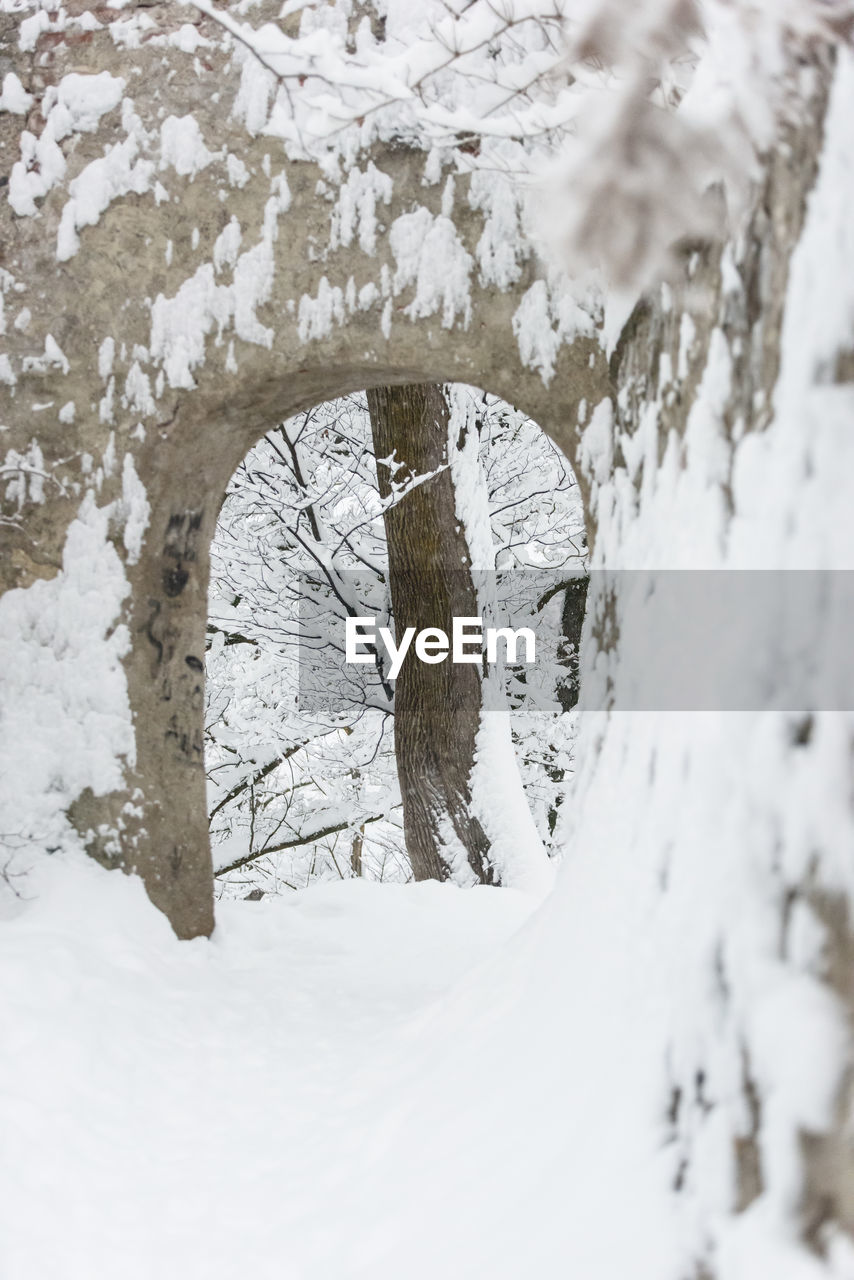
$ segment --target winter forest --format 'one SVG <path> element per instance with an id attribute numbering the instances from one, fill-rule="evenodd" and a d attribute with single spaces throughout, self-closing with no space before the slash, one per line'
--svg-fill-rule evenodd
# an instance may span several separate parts
<path id="1" fill-rule="evenodd" d="M 854 2 L 840 0 L 0 0 L 0 1278 L 17 1280 L 854 1280 Z"/>

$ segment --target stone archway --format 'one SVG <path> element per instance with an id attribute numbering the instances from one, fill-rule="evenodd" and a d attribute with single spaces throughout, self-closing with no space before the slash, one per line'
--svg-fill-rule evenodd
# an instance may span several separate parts
<path id="1" fill-rule="evenodd" d="M 559 279 L 545 277 L 520 229 L 518 199 L 509 184 L 484 186 L 438 167 L 425 179 L 425 153 L 404 147 L 376 147 L 343 170 L 287 159 L 280 141 L 264 136 L 245 102 L 255 69 L 210 47 L 202 65 L 169 41 L 177 24 L 159 9 L 157 30 L 137 49 L 122 45 L 112 24 L 90 31 L 82 21 L 55 32 L 49 19 L 16 56 L 16 73 L 28 98 L 22 113 L 2 115 L 5 146 L 15 164 L 3 210 L 5 328 L 0 384 L 0 419 L 12 466 L 51 477 L 38 491 L 19 485 L 13 519 L 1 529 L 6 547 L 3 588 L 23 587 L 60 569 L 67 532 L 86 496 L 109 515 L 109 537 L 127 574 L 129 647 L 124 657 L 136 757 L 121 788 L 83 787 L 70 809 L 74 823 L 95 856 L 138 872 L 181 936 L 210 932 L 212 916 L 202 753 L 202 682 L 209 543 L 225 484 L 240 459 L 271 424 L 317 402 L 386 382 L 461 381 L 481 386 L 526 411 L 573 457 L 579 404 L 595 405 L 611 391 L 594 305 L 582 310 Z"/>
<path id="2" fill-rule="evenodd" d="M 225 485 L 241 459 L 267 428 L 307 406 L 283 392 L 280 410 L 271 418 L 255 418 L 251 388 L 245 388 L 246 414 L 233 430 L 227 419 L 190 426 L 189 439 L 170 427 L 168 447 L 161 441 L 148 469 L 141 457 L 136 467 L 144 483 L 151 514 L 137 562 L 126 567 L 132 593 L 129 617 L 131 647 L 125 661 L 136 742 L 136 766 L 126 791 L 99 798 L 87 792 L 73 806 L 74 821 L 95 857 L 139 871 L 151 896 L 183 937 L 209 932 L 212 922 L 211 875 L 203 752 L 203 678 L 210 544 Z M 319 369 L 295 371 L 294 383 L 304 371 L 324 389 L 317 399 L 331 399 L 374 384 L 440 379 L 443 367 L 437 356 L 427 365 L 373 367 L 358 373 Z M 525 409 L 534 400 L 540 421 L 549 420 L 553 437 L 566 445 L 565 421 L 552 416 L 535 378 L 517 368 L 518 380 L 528 383 L 529 397 L 516 396 L 516 405 Z M 186 397 L 188 423 L 194 422 L 192 392 Z M 123 832 L 117 850 L 115 830 Z"/>

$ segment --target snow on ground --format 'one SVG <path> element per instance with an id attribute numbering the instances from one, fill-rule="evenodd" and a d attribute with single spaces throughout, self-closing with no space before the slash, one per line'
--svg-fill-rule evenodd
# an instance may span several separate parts
<path id="1" fill-rule="evenodd" d="M 324 885 L 270 901 L 220 903 L 214 939 L 179 944 L 136 880 L 105 871 L 86 859 L 55 859 L 20 887 L 30 899 L 0 933 L 4 1054 L 0 1063 L 0 1273 L 4 1280 L 217 1280 L 312 1277 L 335 1280 L 360 1271 L 360 1259 L 382 1246 L 383 1202 L 365 1205 L 363 1175 L 382 1146 L 392 1095 L 410 1091 L 406 1072 L 430 1072 L 431 1043 L 436 1037 L 431 1004 L 474 965 L 490 966 L 496 949 L 524 923 L 536 901 L 512 890 L 462 889 L 435 883 L 400 886 L 351 881 Z M 448 1079 L 443 1084 L 459 1106 L 477 1081 Z M 342 1211 L 352 1224 L 355 1206 L 364 1231 L 336 1231 Z"/>

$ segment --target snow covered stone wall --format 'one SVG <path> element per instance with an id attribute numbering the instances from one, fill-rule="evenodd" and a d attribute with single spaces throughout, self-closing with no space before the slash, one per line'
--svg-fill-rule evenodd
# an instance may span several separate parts
<path id="1" fill-rule="evenodd" d="M 0 427 L 2 434 L 4 619 L 36 656 L 7 666 L 19 711 L 8 722 L 3 749 L 42 762 L 7 798 L 0 823 L 19 843 L 55 847 L 78 837 L 102 860 L 138 870 L 181 936 L 210 932 L 213 917 L 203 771 L 202 685 L 209 544 L 227 479 L 263 431 L 302 408 L 377 383 L 452 379 L 484 387 L 522 407 L 570 450 L 579 402 L 598 403 L 609 386 L 596 301 L 576 301 L 567 283 L 541 267 L 521 229 L 521 196 L 507 180 L 456 175 L 451 152 L 425 151 L 392 137 L 353 151 L 349 134 L 316 164 L 277 132 L 272 75 L 193 7 L 55 8 L 14 4 L 0 15 L 5 50 L 0 130 L 4 161 L 0 335 Z M 91 623 L 84 636 L 69 598 L 80 575 L 69 561 L 72 533 L 85 510 L 110 545 L 96 552 L 112 566 L 97 608 L 79 608 Z M 110 733 L 94 733 L 82 760 L 57 750 L 65 718 L 96 723 L 80 699 L 111 719 Z M 85 693 L 69 648 L 90 654 Z M 65 586 L 49 594 L 39 582 L 60 576 Z M 78 590 L 98 592 L 89 575 Z M 127 581 L 113 587 L 113 566 Z"/>
<path id="2" fill-rule="evenodd" d="M 591 899 L 602 907 L 578 970 L 595 967 L 595 996 L 587 994 L 566 1089 L 584 1091 L 600 1058 L 622 1064 L 613 1081 L 615 1109 L 636 1089 L 659 1099 L 637 1151 L 659 1149 L 659 1174 L 672 1190 L 673 1221 L 665 1222 L 628 1184 L 611 1192 L 635 1201 L 627 1233 L 610 1262 L 578 1273 L 735 1277 L 853 1275 L 854 1149 L 851 1142 L 851 1065 L 854 859 L 854 726 L 850 697 L 813 714 L 786 712 L 774 686 L 778 672 L 768 670 L 765 708 L 594 712 L 583 716 L 570 857 L 552 905 L 568 934 L 579 928 Z M 851 479 L 854 474 L 854 390 L 850 378 L 854 309 L 850 122 L 854 108 L 854 61 L 846 54 L 837 67 L 826 113 L 820 91 L 768 168 L 765 189 L 748 228 L 715 259 L 698 254 L 689 273 L 702 313 L 666 289 L 636 312 L 612 349 L 616 397 L 593 410 L 579 447 L 593 488 L 594 567 L 637 570 L 851 570 L 854 566 Z M 625 697 L 620 642 L 626 602 L 603 590 L 589 617 L 588 699 Z M 831 664 L 823 642 L 833 626 L 832 603 L 812 602 L 793 585 L 789 602 L 800 617 L 804 666 Z M 605 1180 L 607 1160 L 593 1126 L 582 1140 Z M 724 651 L 741 620 L 732 617 L 704 646 Z M 767 625 L 781 637 L 793 619 L 781 610 Z M 624 1117 L 627 1129 L 639 1120 L 640 1092 Z"/>
<path id="3" fill-rule="evenodd" d="M 212 901 L 202 765 L 202 689 L 208 545 L 226 480 L 250 445 L 274 422 L 310 404 L 368 385 L 430 378 L 478 384 L 525 409 L 568 451 L 585 486 L 595 565 L 611 568 L 851 568 L 852 358 L 854 343 L 850 57 L 803 64 L 803 109 L 771 156 L 740 234 L 721 251 L 698 247 L 681 280 L 642 300 L 599 305 L 537 262 L 514 189 L 391 138 L 309 161 L 277 129 L 272 80 L 212 22 L 178 6 L 50 9 L 10 3 L 0 18 L 7 49 L 0 113 L 4 187 L 0 376 L 2 447 L 3 831 L 25 848 L 83 844 L 104 862 L 135 870 L 183 938 L 212 929 Z M 610 711 L 584 716 L 566 858 L 554 895 L 501 967 L 471 982 L 442 1026 L 445 1048 L 411 1113 L 375 1138 L 384 1160 L 383 1203 L 398 1233 L 372 1241 L 364 1265 L 384 1249 L 385 1275 L 435 1275 L 450 1244 L 476 1275 L 570 1275 L 588 1280 L 850 1276 L 854 1271 L 854 1159 L 851 1140 L 853 723 L 846 713 Z M 594 597 L 584 665 L 587 689 L 619 694 L 621 597 Z M 537 1177 L 514 1165 L 500 1188 L 487 1175 L 528 1138 Z M 391 1257 L 408 1226 L 422 1229 L 418 1258 Z M 447 1081 L 477 1080 L 477 1097 L 461 1112 Z M 529 1225 L 522 1253 L 506 1204 Z M 498 991 L 504 1017 L 477 1018 Z M 470 1213 L 472 1186 L 495 1192 Z M 405 1163 L 414 1140 L 424 1156 L 415 1171 Z M 422 1232 L 441 1215 L 443 1236 Z"/>

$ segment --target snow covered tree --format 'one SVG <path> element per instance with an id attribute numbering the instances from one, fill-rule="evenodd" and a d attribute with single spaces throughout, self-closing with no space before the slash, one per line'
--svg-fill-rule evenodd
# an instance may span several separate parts
<path id="1" fill-rule="evenodd" d="M 387 453 L 375 440 L 364 398 L 352 397 L 319 407 L 271 432 L 246 459 L 230 483 L 215 538 L 207 660 L 207 760 L 211 789 L 211 820 L 220 874 L 234 889 L 302 883 L 309 878 L 350 874 L 355 859 L 368 877 L 404 878 L 410 873 L 411 842 L 402 833 L 401 795 L 391 725 L 399 735 L 401 680 L 394 691 L 382 647 L 375 665 L 345 668 L 328 620 L 320 623 L 321 650 L 310 647 L 306 618 L 333 619 L 339 630 L 345 616 L 376 615 L 378 624 L 400 625 L 394 603 L 393 517 L 419 501 L 437 530 L 460 539 L 451 564 L 435 542 L 412 538 L 410 554 L 431 548 L 417 575 L 401 569 L 397 582 L 406 600 L 427 600 L 429 588 L 467 591 L 465 616 L 478 615 L 482 583 L 498 582 L 505 612 L 539 627 L 543 654 L 535 673 L 507 669 L 516 761 L 541 839 L 554 851 L 554 821 L 572 765 L 573 716 L 563 716 L 560 603 L 566 574 L 583 568 L 586 552 L 578 486 L 563 457 L 531 420 L 473 389 L 452 389 L 443 399 L 441 432 L 401 441 Z M 469 549 L 448 456 L 449 431 L 456 440 L 472 432 L 475 492 L 481 489 L 489 512 L 489 571 L 474 576 L 462 561 Z M 451 668 L 471 678 L 468 708 L 470 743 L 457 771 L 457 786 L 467 790 L 482 716 L 481 672 L 477 665 Z M 428 759 L 443 743 L 452 754 L 466 731 L 454 713 L 460 697 L 448 687 L 431 710 L 440 739 L 427 739 Z M 451 871 L 467 880 L 474 872 L 464 857 L 437 864 L 442 842 L 429 867 L 441 879 Z M 424 738 L 417 735 L 405 749 L 418 771 Z M 439 515 L 433 505 L 433 491 L 441 491 L 449 507 Z M 374 444 L 387 462 L 375 465 Z M 417 722 L 423 703 L 409 707 Z"/>
<path id="2" fill-rule="evenodd" d="M 450 637 L 454 619 L 480 616 L 467 539 L 457 507 L 453 475 L 449 468 L 449 435 L 451 416 L 443 388 L 435 383 L 371 389 L 367 392 L 381 498 L 391 498 L 393 469 L 381 460 L 393 458 L 413 476 L 431 476 L 385 512 L 391 603 L 398 639 L 408 626 L 417 632 L 438 628 Z M 491 883 L 494 878 L 489 842 L 473 809 L 470 782 L 482 711 L 481 680 L 477 664 L 405 661 L 396 683 L 394 727 L 396 761 L 402 800 L 407 850 L 416 879 L 447 879 L 460 857 L 480 883 Z"/>

